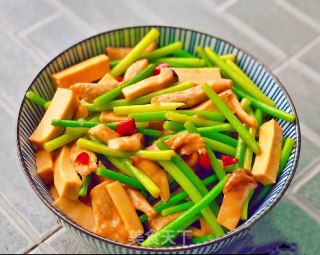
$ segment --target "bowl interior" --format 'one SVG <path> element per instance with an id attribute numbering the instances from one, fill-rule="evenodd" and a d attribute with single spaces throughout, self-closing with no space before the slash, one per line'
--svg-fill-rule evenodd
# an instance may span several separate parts
<path id="1" fill-rule="evenodd" d="M 187 29 L 171 27 L 151 26 L 160 29 L 159 47 L 178 40 L 182 41 L 184 45 L 184 49 L 195 55 L 194 46 L 199 45 L 203 47 L 210 47 L 219 54 L 225 54 L 232 53 L 236 55 L 239 65 L 260 88 L 265 94 L 275 101 L 277 107 L 290 113 L 297 114 L 291 100 L 286 91 L 277 78 L 259 61 L 246 52 L 223 40 L 210 35 Z M 151 27 L 145 26 L 143 27 L 131 27 L 103 33 L 87 39 L 69 48 L 56 57 L 41 70 L 27 90 L 33 90 L 48 100 L 52 98 L 56 87 L 50 82 L 50 75 L 74 64 L 86 59 L 105 52 L 105 46 L 124 46 L 131 47 L 135 45 Z M 29 141 L 29 137 L 38 124 L 44 114 L 43 110 L 34 105 L 24 98 L 20 110 L 17 127 L 17 140 L 18 152 L 22 167 L 30 184 L 41 200 L 59 217 L 64 221 L 81 231 L 98 239 L 127 248 L 136 249 L 144 249 L 140 247 L 133 248 L 132 246 L 120 244 L 100 237 L 89 232 L 81 228 L 65 216 L 52 205 L 52 199 L 47 188 L 40 179 L 37 173 L 35 163 L 35 148 Z M 207 243 L 189 247 L 198 248 L 205 245 L 213 244 L 232 237 L 247 229 L 273 207 L 282 196 L 292 180 L 298 162 L 300 147 L 300 131 L 298 119 L 295 123 L 289 123 L 282 120 L 277 120 L 284 131 L 284 136 L 296 140 L 297 145 L 290 156 L 289 160 L 283 172 L 277 182 L 257 210 L 248 220 L 235 230 L 222 237 Z M 180 248 L 170 248 L 169 250 L 174 250 Z"/>

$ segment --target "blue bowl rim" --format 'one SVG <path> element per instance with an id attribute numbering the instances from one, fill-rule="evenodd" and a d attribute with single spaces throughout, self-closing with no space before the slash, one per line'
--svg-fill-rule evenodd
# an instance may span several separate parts
<path id="1" fill-rule="evenodd" d="M 21 123 L 20 119 L 23 106 L 26 100 L 25 95 L 20 106 L 17 122 L 17 152 L 20 163 L 24 173 L 30 185 L 42 202 L 60 219 L 82 233 L 86 234 L 99 241 L 108 243 L 110 245 L 118 246 L 122 248 L 131 249 L 144 252 L 178 252 L 196 249 L 214 245 L 222 241 L 224 241 L 249 229 L 269 212 L 280 200 L 288 188 L 295 174 L 300 156 L 301 146 L 301 132 L 298 115 L 292 100 L 284 86 L 269 68 L 261 61 L 246 51 L 226 40 L 208 33 L 188 28 L 159 25 L 137 25 L 135 26 L 128 26 L 110 30 L 90 36 L 72 45 L 52 59 L 51 61 L 44 66 L 31 83 L 26 91 L 29 91 L 32 85 L 40 74 L 52 63 L 58 58 L 77 45 L 94 38 L 106 34 L 124 30 L 126 29 L 151 28 L 179 29 L 209 36 L 228 44 L 241 51 L 251 58 L 268 72 L 276 82 L 283 92 L 296 118 L 295 126 L 297 135 L 296 144 L 296 156 L 293 163 L 292 170 L 289 175 L 286 182 L 271 204 L 262 213 L 246 226 L 241 225 L 234 230 L 229 232 L 224 235 L 213 240 L 198 244 L 192 244 L 183 246 L 160 248 L 153 248 L 138 246 L 134 246 L 117 242 L 100 236 L 81 227 L 55 207 L 48 199 L 47 201 L 33 181 L 22 156 L 20 140 L 20 134 L 19 132 Z"/>

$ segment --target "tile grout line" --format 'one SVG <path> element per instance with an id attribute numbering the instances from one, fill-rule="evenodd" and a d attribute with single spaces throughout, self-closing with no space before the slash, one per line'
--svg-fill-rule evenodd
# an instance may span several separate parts
<path id="1" fill-rule="evenodd" d="M 290 193 L 295 194 L 297 193 L 300 188 L 314 177 L 319 173 L 320 173 L 320 157 L 314 162 L 305 170 L 309 173 L 304 175 L 299 176 L 299 179 L 295 180 L 292 184 L 294 186 L 290 188 Z"/>
<path id="2" fill-rule="evenodd" d="M 47 60 L 48 57 L 42 54 L 32 45 L 30 45 L 30 42 L 24 38 L 19 37 L 11 30 L 6 27 L 0 20 L 0 31 L 2 30 L 6 35 L 20 46 L 25 50 L 31 54 L 38 63 L 38 59 L 36 58 L 39 58 L 44 61 L 48 61 Z"/>
<path id="3" fill-rule="evenodd" d="M 231 14 L 224 11 L 228 8 L 224 8 L 222 11 L 218 11 L 218 9 L 211 3 L 205 2 L 205 3 L 210 11 L 214 14 L 218 16 L 223 20 L 228 23 L 234 28 L 237 29 L 250 38 L 261 45 L 262 47 L 271 51 L 280 58 L 283 59 L 287 57 L 287 54 L 280 49 L 275 45 L 268 39 L 264 37 L 264 36 L 254 29 L 250 27 L 245 23 L 238 18 Z M 228 7 L 232 6 L 231 2 Z M 232 0 L 228 1 L 232 2 Z"/>
<path id="4" fill-rule="evenodd" d="M 294 178 L 290 187 L 290 191 L 291 193 L 294 188 L 295 190 L 295 184 L 300 182 L 300 180 L 301 178 L 302 180 L 306 173 L 307 173 L 319 165 L 320 165 L 320 156 L 318 156 L 308 164 L 302 169 L 301 170 L 303 171 L 300 171 L 295 174 Z"/>
<path id="5" fill-rule="evenodd" d="M 30 51 L 35 57 L 38 57 L 46 63 L 47 63 L 50 58 L 48 55 L 47 55 L 42 51 L 35 46 L 30 40 L 25 37 L 19 37 L 19 38 L 23 44 L 27 46 L 27 47 Z"/>
<path id="6" fill-rule="evenodd" d="M 261 45 L 264 48 L 271 51 L 276 55 L 281 58 L 283 58 L 287 57 L 286 53 L 273 44 L 270 40 L 266 38 L 257 31 L 254 29 L 250 27 L 245 23 L 231 14 L 230 14 L 226 12 L 222 13 L 218 13 L 218 14 L 223 20 L 227 22 L 231 25 L 233 26 L 233 28 L 237 29 L 250 38 Z"/>
<path id="7" fill-rule="evenodd" d="M 306 53 L 316 45 L 320 42 L 320 35 L 317 35 L 306 43 L 304 46 L 298 49 L 293 53 L 287 57 L 287 58 L 282 61 L 278 63 L 273 67 L 272 66 L 273 72 L 278 72 L 290 64 L 290 61 L 295 60 L 299 61 L 299 59 L 302 55 Z"/>
<path id="8" fill-rule="evenodd" d="M 60 232 L 63 231 L 63 227 L 59 225 L 58 226 L 54 231 L 53 231 L 47 235 L 39 242 L 35 245 L 30 248 L 23 251 L 22 253 L 27 254 L 31 252 L 41 245 L 41 244 L 45 244 L 45 242 L 51 238 L 56 235 Z M 56 250 L 50 246 L 48 245 L 52 250 L 56 252 Z"/>
<path id="9" fill-rule="evenodd" d="M 94 33 L 95 33 L 94 27 L 90 26 L 89 24 L 85 22 L 78 16 L 73 12 L 66 6 L 62 3 L 58 1 L 50 1 L 50 4 L 58 9 L 62 12 L 66 14 L 67 17 L 70 17 L 70 22 L 74 24 L 76 28 L 79 28 L 79 30 L 81 33 L 83 28 L 86 32 L 87 36 L 89 36 Z"/>
<path id="10" fill-rule="evenodd" d="M 219 12 L 224 12 L 224 11 L 238 2 L 238 0 L 227 0 L 225 1 L 221 4 L 216 7 L 216 11 Z"/>
<path id="11" fill-rule="evenodd" d="M 302 201 L 301 200 L 300 198 L 292 194 L 289 193 L 285 195 L 285 197 L 307 214 L 317 222 L 320 224 L 320 220 L 319 213 Z"/>
<path id="12" fill-rule="evenodd" d="M 34 247 L 33 246 L 31 250 L 30 248 L 30 251 L 24 250 L 26 251 L 21 252 L 21 254 L 40 254 L 40 253 L 43 254 L 59 254 L 55 249 L 46 243 L 42 243 L 41 245 Z M 32 253 L 36 251 L 39 253 L 37 253 Z"/>
<path id="13" fill-rule="evenodd" d="M 30 33 L 35 31 L 45 25 L 56 19 L 63 14 L 61 12 L 57 12 L 50 15 L 36 23 L 19 32 L 18 35 L 20 37 L 24 37 Z"/>
<path id="14" fill-rule="evenodd" d="M 286 0 L 273 0 L 274 3 L 288 12 L 292 14 L 299 19 L 308 25 L 312 26 L 314 28 L 318 31 L 320 30 L 320 26 L 318 22 L 314 20 L 298 9 Z"/>
<path id="15" fill-rule="evenodd" d="M 297 67 L 298 69 L 302 69 L 303 71 L 308 77 L 309 78 L 315 81 L 316 84 L 318 84 L 320 79 L 320 74 L 315 71 L 307 65 L 302 62 L 299 60 L 294 59 L 292 62 L 293 66 Z"/>
<path id="16" fill-rule="evenodd" d="M 132 8 L 132 4 L 130 4 L 130 1 L 120 1 L 124 4 L 131 8 L 131 11 L 135 12 L 139 17 L 142 14 L 140 13 L 144 13 L 143 17 L 142 18 L 147 22 L 148 22 L 150 18 L 151 19 L 155 20 L 152 22 L 161 24 L 162 22 L 162 20 L 156 12 L 149 8 L 144 5 L 139 1 L 134 2 L 134 6 L 137 8 Z"/>

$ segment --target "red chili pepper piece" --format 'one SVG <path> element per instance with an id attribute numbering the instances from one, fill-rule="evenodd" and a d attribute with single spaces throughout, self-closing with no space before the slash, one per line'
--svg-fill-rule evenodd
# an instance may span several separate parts
<path id="1" fill-rule="evenodd" d="M 210 169 L 211 168 L 211 164 L 210 159 L 207 151 L 200 159 L 199 161 L 200 165 L 206 169 Z"/>
<path id="2" fill-rule="evenodd" d="M 230 156 L 225 155 L 221 155 L 221 159 L 224 167 L 235 164 L 238 162 L 238 159 Z"/>
<path id="3" fill-rule="evenodd" d="M 161 68 L 166 68 L 170 67 L 170 65 L 166 63 L 161 63 L 156 66 L 154 72 L 153 70 L 153 75 L 156 75 L 160 74 Z"/>
<path id="4" fill-rule="evenodd" d="M 76 161 L 80 163 L 80 164 L 87 165 L 89 162 L 89 156 L 87 152 L 82 152 L 76 157 Z"/>
<path id="5" fill-rule="evenodd" d="M 122 82 L 124 78 L 120 76 L 118 77 L 116 77 L 116 79 L 118 82 Z"/>
<path id="6" fill-rule="evenodd" d="M 127 120 L 119 123 L 116 126 L 116 131 L 119 135 L 123 136 L 130 135 L 137 133 L 137 130 L 136 125 L 134 119 L 135 118 L 131 118 Z"/>

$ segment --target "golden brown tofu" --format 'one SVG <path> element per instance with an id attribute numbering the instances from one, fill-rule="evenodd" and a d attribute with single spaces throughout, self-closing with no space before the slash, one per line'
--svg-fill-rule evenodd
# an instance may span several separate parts
<path id="1" fill-rule="evenodd" d="M 124 226 L 127 231 L 132 239 L 133 239 L 143 234 L 144 230 L 136 211 L 132 203 L 130 198 L 120 183 L 120 182 L 116 181 L 114 182 L 106 185 L 106 189 L 107 189 L 111 199 L 119 214 L 124 224 Z"/>
<path id="2" fill-rule="evenodd" d="M 54 201 L 58 199 L 60 197 L 58 192 L 55 186 L 53 185 L 55 184 L 52 184 L 49 189 L 50 194 Z"/>
<path id="3" fill-rule="evenodd" d="M 92 232 L 93 232 L 94 225 L 93 212 L 92 208 L 82 202 L 78 200 L 71 200 L 64 198 L 59 197 L 54 203 L 55 206 L 59 208 L 62 212 L 75 222 L 84 228 Z"/>
<path id="4" fill-rule="evenodd" d="M 108 127 L 102 124 L 100 124 L 96 126 L 89 129 L 89 134 L 90 134 L 96 138 L 102 141 L 107 144 L 109 140 L 120 137 L 119 134 Z"/>
<path id="5" fill-rule="evenodd" d="M 170 69 L 176 72 L 179 78 L 179 83 L 190 81 L 194 82 L 196 84 L 202 84 L 213 81 L 219 79 L 221 79 L 220 70 L 219 68 L 214 68 L 216 67 L 210 68 L 173 68 L 171 67 L 167 69 Z"/>
<path id="6" fill-rule="evenodd" d="M 39 175 L 42 181 L 47 185 L 53 182 L 54 166 L 54 159 L 52 153 L 53 152 L 49 152 L 42 150 L 38 150 L 36 153 L 36 162 L 37 172 Z"/>
<path id="7" fill-rule="evenodd" d="M 178 78 L 176 74 L 172 70 L 168 69 L 164 70 L 162 69 L 159 75 L 153 76 L 145 79 L 137 83 L 131 85 L 122 89 L 122 92 L 126 99 L 131 100 L 132 100 L 137 97 L 165 88 L 174 83 L 177 82 Z"/>
<path id="8" fill-rule="evenodd" d="M 76 170 L 71 161 L 71 151 L 68 146 L 64 146 L 59 152 L 56 158 L 55 164 L 54 175 L 54 184 L 58 192 L 60 197 L 69 199 L 74 200 L 78 200 L 78 193 L 82 185 L 82 182 L 77 174 Z"/>
<path id="9" fill-rule="evenodd" d="M 184 106 L 180 107 L 182 108 L 189 108 L 199 104 L 208 99 L 207 95 L 203 92 L 202 87 L 202 85 L 198 85 L 189 89 L 172 93 L 165 94 L 152 98 L 151 103 L 184 103 Z M 208 85 L 218 93 L 219 93 L 227 89 L 231 88 L 232 84 L 232 80 L 226 79 L 219 79 L 217 80 L 211 81 L 207 83 Z"/>
<path id="10" fill-rule="evenodd" d="M 108 147 L 111 149 L 121 150 L 130 151 L 135 151 L 139 150 L 143 148 L 143 135 L 140 133 L 136 133 L 136 134 L 129 136 L 121 137 L 112 139 L 108 141 Z"/>
<path id="11" fill-rule="evenodd" d="M 125 228 L 122 220 L 117 209 L 116 208 L 112 200 L 106 187 L 107 184 L 111 183 L 111 181 L 106 181 L 96 186 L 91 190 L 90 195 L 91 199 L 94 218 L 94 230 L 93 232 L 103 237 L 109 238 L 109 239 L 120 242 L 125 243 L 129 242 L 129 234 Z"/>
<path id="12" fill-rule="evenodd" d="M 41 121 L 38 126 L 35 130 L 30 137 L 30 141 L 36 146 L 42 150 L 44 143 L 45 143 L 60 135 L 64 129 L 61 127 L 51 125 L 51 121 L 54 119 L 64 120 L 71 119 L 75 112 L 78 106 L 78 100 L 74 93 L 70 90 L 61 88 L 58 88 L 53 98 L 49 107 L 45 113 Z"/>
<path id="13" fill-rule="evenodd" d="M 97 158 L 95 154 L 95 153 L 85 149 L 83 149 L 77 146 L 75 142 L 71 148 L 71 160 L 77 172 L 81 175 L 82 179 L 86 178 L 86 176 L 96 171 L 97 167 Z M 78 161 L 77 158 L 81 153 L 85 153 L 87 154 L 89 159 L 87 164 L 83 164 L 83 163 Z"/>
<path id="14" fill-rule="evenodd" d="M 104 75 L 110 71 L 109 64 L 109 60 L 106 55 L 102 54 L 88 59 L 54 74 L 51 75 L 52 80 L 58 87 L 67 88 L 75 83 L 82 82 L 86 83 L 87 82 L 92 82 L 97 80 L 104 76 Z"/>
<path id="15" fill-rule="evenodd" d="M 128 67 L 125 73 L 123 81 L 127 81 L 131 79 L 136 76 L 136 75 L 142 71 L 149 65 L 149 61 L 146 59 L 142 59 L 135 62 Z"/>
<path id="16" fill-rule="evenodd" d="M 259 133 L 259 145 L 261 149 L 259 153 L 256 156 L 253 167 L 252 172 L 259 182 L 265 185 L 276 183 L 277 173 L 279 169 L 280 160 L 280 156 L 282 148 L 283 131 L 279 124 L 273 119 L 261 125 Z"/>
<path id="17" fill-rule="evenodd" d="M 249 115 L 242 107 L 235 94 L 229 89 L 219 94 L 219 96 L 228 106 L 235 115 L 239 118 L 242 123 L 246 124 L 250 127 L 255 128 L 257 127 L 257 123 L 255 118 L 254 117 Z"/>
<path id="18" fill-rule="evenodd" d="M 71 90 L 75 92 L 76 96 L 77 95 L 86 102 L 91 103 L 94 99 L 103 94 L 119 86 L 119 82 L 113 78 L 110 74 L 108 74 L 104 76 L 103 81 L 99 81 L 98 83 L 76 83 L 71 86 L 70 87 Z"/>

